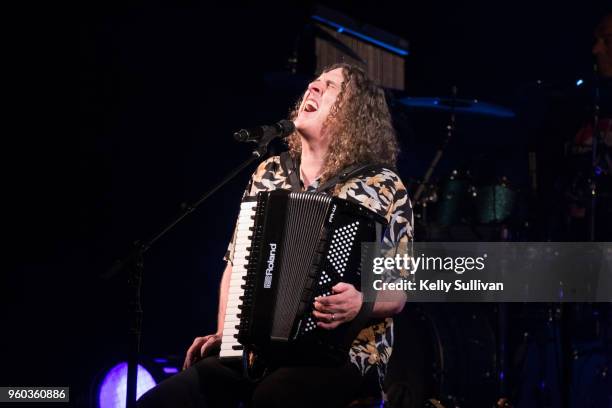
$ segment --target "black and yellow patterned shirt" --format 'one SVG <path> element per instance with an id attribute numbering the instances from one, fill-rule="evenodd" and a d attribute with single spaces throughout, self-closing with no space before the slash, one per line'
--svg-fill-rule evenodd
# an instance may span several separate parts
<path id="1" fill-rule="evenodd" d="M 388 225 L 384 233 L 383 242 L 387 248 L 394 248 L 398 251 L 407 247 L 413 236 L 413 213 L 407 191 L 398 175 L 392 171 L 384 168 L 372 170 L 360 176 L 346 180 L 343 184 L 333 189 L 333 195 L 361 205 L 386 218 Z M 364 376 L 372 367 L 377 367 L 379 378 L 382 384 L 393 343 L 393 318 L 386 318 L 378 324 L 363 329 L 354 341 L 350 351 L 350 359 Z M 279 156 L 274 156 L 261 163 L 255 171 L 243 197 L 255 197 L 258 192 L 279 189 L 291 190 L 291 185 L 287 174 L 281 165 Z M 225 259 L 229 262 L 233 262 L 234 239 L 231 240 Z M 304 191 L 315 191 L 319 185 L 317 180 Z"/>

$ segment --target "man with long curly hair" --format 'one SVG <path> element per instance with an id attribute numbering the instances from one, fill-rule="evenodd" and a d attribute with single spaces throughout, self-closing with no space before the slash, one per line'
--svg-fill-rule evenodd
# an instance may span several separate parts
<path id="1" fill-rule="evenodd" d="M 398 147 L 383 91 L 370 80 L 362 69 L 348 64 L 337 64 L 326 69 L 311 83 L 291 114 L 296 130 L 289 138 L 289 152 L 263 161 L 254 173 L 245 192 L 245 197 L 255 196 L 258 192 L 279 189 L 297 190 L 329 194 L 357 203 L 386 218 L 388 224 L 383 239 L 388 248 L 404 249 L 412 238 L 412 210 L 405 187 L 394 171 Z M 227 266 L 221 282 L 217 333 L 195 339 L 186 356 L 183 372 L 163 382 L 140 400 L 141 406 L 197 406 L 199 400 L 205 406 L 236 406 L 241 401 L 249 401 L 256 407 L 299 407 L 345 406 L 358 394 L 368 376 L 373 375 L 381 384 L 391 352 L 393 337 L 392 316 L 402 310 L 405 302 L 405 294 L 374 303 L 371 310 L 372 324 L 361 331 L 353 343 L 346 364 L 338 367 L 292 366 L 276 368 L 255 384 L 244 378 L 239 367 L 233 367 L 210 355 L 221 343 L 234 251 L 233 239 L 226 254 Z M 333 287 L 333 295 L 316 299 L 314 315 L 320 328 L 330 330 L 354 319 L 364 306 L 363 295 L 353 285 L 342 282 Z"/>

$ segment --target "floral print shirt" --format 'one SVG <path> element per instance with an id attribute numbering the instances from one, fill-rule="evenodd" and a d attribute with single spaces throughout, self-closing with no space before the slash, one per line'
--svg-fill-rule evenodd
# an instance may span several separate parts
<path id="1" fill-rule="evenodd" d="M 388 169 L 374 169 L 359 176 L 347 180 L 342 184 L 331 189 L 334 196 L 359 204 L 386 218 L 388 225 L 383 236 L 383 245 L 387 248 L 394 248 L 395 253 L 406 250 L 413 237 L 413 212 L 407 191 L 398 175 Z M 354 341 L 350 351 L 350 359 L 364 375 L 375 366 L 378 371 L 378 375 L 381 385 L 386 373 L 386 367 L 391 354 L 393 342 L 393 318 L 386 318 L 378 323 L 363 329 Z M 261 163 L 255 171 L 243 197 L 255 197 L 258 192 L 279 189 L 291 190 L 291 185 L 287 174 L 281 165 L 279 156 L 274 156 Z M 234 239 L 232 239 L 225 257 L 226 261 L 233 262 Z M 392 280 L 405 277 L 405 271 L 399 271 L 395 277 L 388 277 L 384 280 Z M 304 191 L 315 191 L 319 185 L 317 180 Z"/>

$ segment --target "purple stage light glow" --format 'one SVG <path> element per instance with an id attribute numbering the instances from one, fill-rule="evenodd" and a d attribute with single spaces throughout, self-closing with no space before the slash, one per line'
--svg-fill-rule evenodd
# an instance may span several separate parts
<path id="1" fill-rule="evenodd" d="M 168 359 L 167 358 L 157 357 L 159 358 L 155 358 L 152 360 L 156 363 L 167 363 L 168 361 Z"/>
<path id="2" fill-rule="evenodd" d="M 176 367 L 163 367 L 163 372 L 166 374 L 175 374 L 179 372 L 179 369 Z"/>
<path id="3" fill-rule="evenodd" d="M 122 362 L 110 369 L 105 376 L 101 384 L 98 395 L 98 400 L 99 408 L 124 408 L 126 404 L 127 370 L 127 362 Z M 147 391 L 155 386 L 156 382 L 150 373 L 142 366 L 138 364 L 137 378 L 137 399 Z"/>

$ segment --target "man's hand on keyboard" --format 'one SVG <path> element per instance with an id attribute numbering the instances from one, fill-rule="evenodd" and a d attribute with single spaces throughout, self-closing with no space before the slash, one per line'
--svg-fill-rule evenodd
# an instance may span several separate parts
<path id="1" fill-rule="evenodd" d="M 215 348 L 219 348 L 221 341 L 221 334 L 217 333 L 201 337 L 196 337 L 191 345 L 187 351 L 185 361 L 183 366 L 183 370 L 187 369 L 194 363 L 210 354 Z"/>

